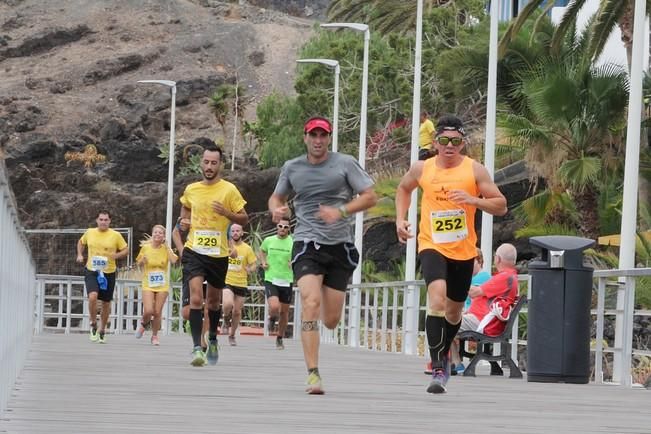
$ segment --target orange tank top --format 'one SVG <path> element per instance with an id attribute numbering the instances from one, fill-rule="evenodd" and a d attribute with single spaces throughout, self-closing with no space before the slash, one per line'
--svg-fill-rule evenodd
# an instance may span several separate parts
<path id="1" fill-rule="evenodd" d="M 479 197 L 479 192 L 473 170 L 473 159 L 467 157 L 456 167 L 446 169 L 435 166 L 438 156 L 425 161 L 420 179 L 418 181 L 423 192 L 421 204 L 421 214 L 418 238 L 418 252 L 432 248 L 448 258 L 458 260 L 466 260 L 476 258 L 476 247 L 477 237 L 474 227 L 476 207 L 465 204 L 456 204 L 448 200 L 448 192 L 452 190 L 463 190 L 472 196 Z"/>

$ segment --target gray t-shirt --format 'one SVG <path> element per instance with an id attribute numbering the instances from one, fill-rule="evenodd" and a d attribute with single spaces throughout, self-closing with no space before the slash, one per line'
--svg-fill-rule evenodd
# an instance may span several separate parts
<path id="1" fill-rule="evenodd" d="M 313 241 L 326 245 L 332 245 L 347 242 L 353 242 L 353 235 L 352 216 L 338 221 L 332 224 L 327 224 L 316 215 L 321 204 L 334 207 L 338 207 L 347 203 L 357 194 L 371 187 L 374 183 L 370 176 L 366 173 L 351 155 L 329 152 L 327 160 L 318 164 L 311 164 L 305 155 L 289 160 L 283 166 L 274 193 L 283 196 L 289 196 L 293 191 L 296 195 L 294 201 L 297 223 L 294 235 L 294 241 Z"/>

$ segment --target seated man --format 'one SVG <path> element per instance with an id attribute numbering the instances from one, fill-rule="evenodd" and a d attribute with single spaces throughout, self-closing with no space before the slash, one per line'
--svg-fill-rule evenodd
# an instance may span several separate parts
<path id="1" fill-rule="evenodd" d="M 470 286 L 469 295 L 472 299 L 470 309 L 463 315 L 459 332 L 469 330 L 475 331 L 484 317 L 489 313 L 491 305 L 495 298 L 499 297 L 503 297 L 515 302 L 518 295 L 518 291 L 517 270 L 515 266 L 517 255 L 516 249 L 513 245 L 505 243 L 499 246 L 495 253 L 495 266 L 497 273 L 489 280 L 480 286 Z M 450 351 L 451 361 L 454 367 L 462 367 L 459 352 L 458 341 L 455 340 L 451 346 Z M 463 373 L 463 367 L 461 370 L 457 369 L 456 373 Z"/>

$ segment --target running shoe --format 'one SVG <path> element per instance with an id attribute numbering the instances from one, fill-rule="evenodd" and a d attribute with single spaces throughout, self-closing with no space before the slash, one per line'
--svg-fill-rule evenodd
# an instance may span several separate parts
<path id="1" fill-rule="evenodd" d="M 229 335 L 228 339 L 230 346 L 236 346 L 237 344 L 235 336 L 231 336 Z"/>
<path id="2" fill-rule="evenodd" d="M 464 373 L 465 369 L 465 367 L 463 363 L 460 363 L 454 367 L 454 371 L 455 373 L 451 375 L 461 375 Z"/>
<path id="3" fill-rule="evenodd" d="M 196 367 L 200 367 L 205 365 L 207 361 L 206 356 L 202 350 L 201 347 L 195 347 L 192 352 L 192 356 L 191 365 Z"/>
<path id="4" fill-rule="evenodd" d="M 219 357 L 218 350 L 219 352 L 217 339 L 214 339 L 209 341 L 207 350 L 205 354 L 205 359 L 207 359 L 207 363 L 211 365 L 216 365 Z"/>
<path id="5" fill-rule="evenodd" d="M 285 349 L 282 337 L 277 337 L 276 340 L 276 348 L 279 350 L 283 350 Z"/>
<path id="6" fill-rule="evenodd" d="M 90 341 L 92 342 L 96 342 L 99 340 L 99 336 L 96 327 L 92 327 L 90 330 Z"/>
<path id="7" fill-rule="evenodd" d="M 306 393 L 313 395 L 320 395 L 324 394 L 324 391 L 321 378 L 319 374 L 315 372 L 313 372 L 308 375 L 306 382 L 306 390 L 305 388 Z"/>
<path id="8" fill-rule="evenodd" d="M 141 323 L 140 325 L 136 331 L 135 335 L 136 339 L 141 339 L 143 336 L 145 332 L 145 328 Z"/>
<path id="9" fill-rule="evenodd" d="M 159 346 L 160 344 L 160 342 L 158 336 L 152 336 L 151 339 L 151 344 L 155 346 Z"/>
<path id="10" fill-rule="evenodd" d="M 107 341 L 107 339 L 104 332 L 99 332 L 98 337 L 98 342 L 101 344 L 105 344 Z"/>
<path id="11" fill-rule="evenodd" d="M 447 376 L 445 370 L 441 368 L 435 368 L 432 374 L 432 379 L 427 389 L 427 393 L 437 394 L 446 392 Z"/>

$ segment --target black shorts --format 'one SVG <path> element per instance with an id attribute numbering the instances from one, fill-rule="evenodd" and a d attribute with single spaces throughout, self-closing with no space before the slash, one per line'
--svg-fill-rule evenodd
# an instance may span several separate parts
<path id="1" fill-rule="evenodd" d="M 92 271 L 85 268 L 84 278 L 87 295 L 94 291 L 98 293 L 97 299 L 108 302 L 112 300 L 113 296 L 115 287 L 115 273 L 104 273 L 104 275 L 107 280 L 107 290 L 100 290 L 99 285 L 97 279 L 98 275 L 98 271 Z"/>
<path id="2" fill-rule="evenodd" d="M 419 257 L 423 276 L 427 285 L 436 280 L 445 280 L 447 288 L 446 297 L 456 302 L 463 302 L 466 300 L 472 278 L 474 263 L 474 259 L 464 260 L 456 260 L 448 258 L 437 251 L 432 249 L 427 249 L 419 253 Z"/>
<path id="3" fill-rule="evenodd" d="M 190 293 L 189 284 L 187 280 L 183 279 L 182 294 L 181 303 L 182 301 L 182 307 L 188 306 L 190 303 Z M 206 297 L 207 286 L 205 281 L 203 284 L 203 297 L 205 301 Z"/>
<path id="4" fill-rule="evenodd" d="M 359 254 L 353 243 L 344 243 L 333 245 L 324 245 L 313 242 L 296 241 L 293 245 L 292 256 L 292 262 L 294 277 L 297 282 L 302 277 L 306 275 L 323 275 L 323 284 L 328 287 L 342 291 L 346 290 L 350 277 L 357 266 L 359 262 Z"/>
<path id="5" fill-rule="evenodd" d="M 430 149 L 420 148 L 419 150 L 418 159 L 422 161 L 422 160 L 426 160 L 434 156 L 434 152 Z"/>
<path id="6" fill-rule="evenodd" d="M 216 258 L 196 253 L 187 247 L 183 252 L 182 258 L 183 274 L 183 280 L 188 282 L 195 277 L 200 276 L 215 288 L 222 289 L 225 285 L 225 279 L 228 267 L 228 257 L 224 257 Z"/>
<path id="7" fill-rule="evenodd" d="M 284 304 L 291 304 L 293 297 L 293 291 L 292 286 L 281 286 L 275 285 L 268 281 L 264 282 L 265 291 L 265 295 L 267 299 L 273 296 L 278 297 L 279 301 Z"/>
<path id="8" fill-rule="evenodd" d="M 236 296 L 243 297 L 245 298 L 249 296 L 250 292 L 248 288 L 246 287 L 237 286 L 228 284 L 226 284 L 225 288 L 227 288 L 231 290 Z"/>

